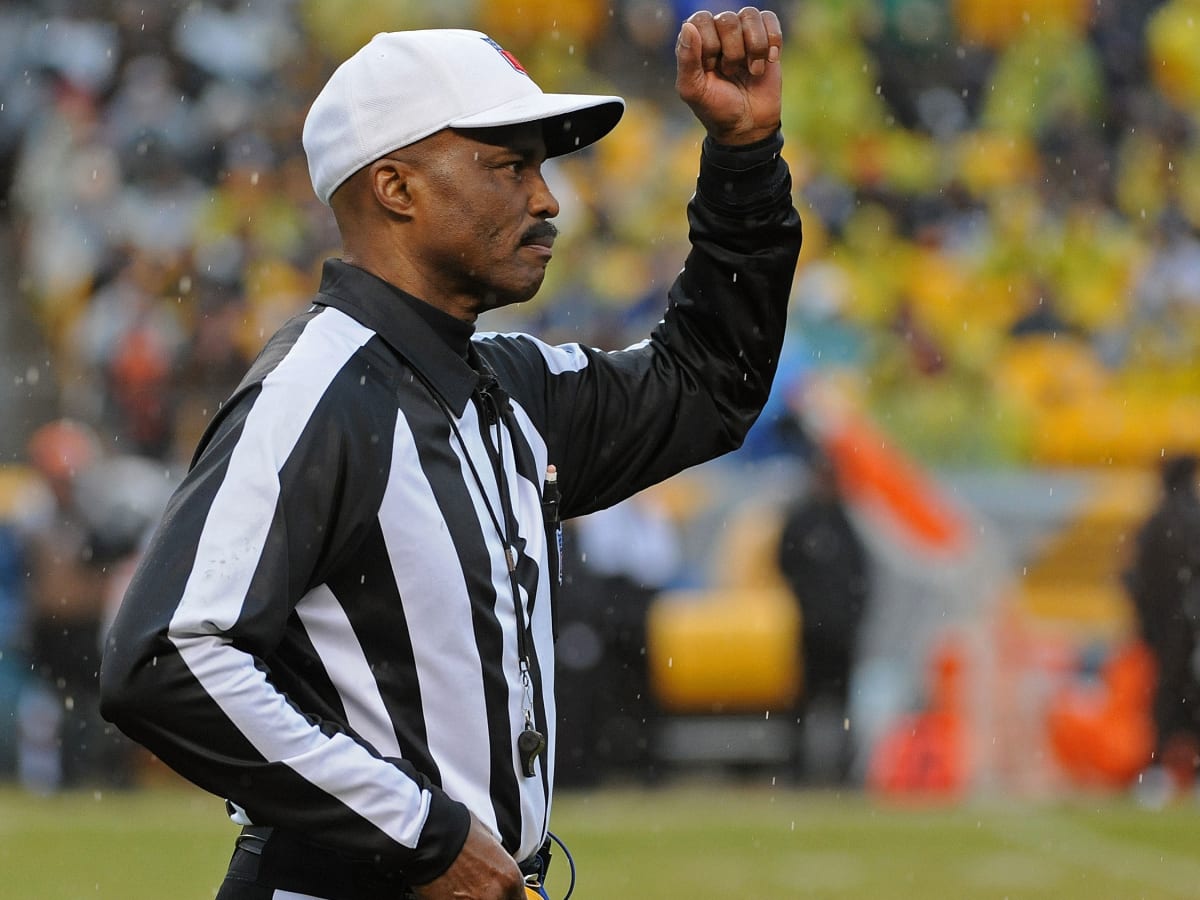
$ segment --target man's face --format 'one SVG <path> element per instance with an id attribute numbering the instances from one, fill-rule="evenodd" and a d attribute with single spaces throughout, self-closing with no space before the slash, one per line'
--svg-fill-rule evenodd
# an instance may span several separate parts
<path id="1" fill-rule="evenodd" d="M 532 298 L 543 282 L 556 230 L 549 221 L 560 210 L 541 173 L 546 151 L 539 124 L 531 124 L 488 129 L 450 130 L 435 135 L 420 164 L 426 186 L 420 216 L 421 264 L 431 285 L 465 311 L 477 313 Z"/>

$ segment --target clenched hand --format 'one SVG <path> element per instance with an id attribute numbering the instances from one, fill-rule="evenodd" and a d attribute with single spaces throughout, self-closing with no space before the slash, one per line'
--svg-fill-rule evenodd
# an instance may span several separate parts
<path id="1" fill-rule="evenodd" d="M 676 43 L 677 91 L 716 142 L 729 145 L 749 144 L 770 136 L 780 125 L 782 82 L 779 62 L 783 32 L 775 12 L 746 7 L 737 12 L 722 12 L 715 16 L 707 11 L 696 12 L 683 23 Z"/>

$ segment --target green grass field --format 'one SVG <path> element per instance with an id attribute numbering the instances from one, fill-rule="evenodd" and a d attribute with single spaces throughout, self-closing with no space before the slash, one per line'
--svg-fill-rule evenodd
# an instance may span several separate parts
<path id="1" fill-rule="evenodd" d="M 952 808 L 902 809 L 879 804 L 859 794 L 815 793 L 714 780 L 689 782 L 652 790 L 615 789 L 559 795 L 552 826 L 569 844 L 580 872 L 573 900 L 728 900 L 732 898 L 955 898 L 1087 900 L 1200 897 L 1200 806 L 1185 805 L 1150 813 L 1117 798 L 1081 798 L 1053 805 L 1008 805 L 996 802 L 971 802 Z M 224 817 L 222 803 L 188 787 L 169 786 L 128 793 L 81 793 L 45 798 L 0 788 L 0 896 L 12 900 L 211 900 L 237 831 Z M 567 883 L 560 853 L 551 876 L 552 895 L 561 897 Z"/>

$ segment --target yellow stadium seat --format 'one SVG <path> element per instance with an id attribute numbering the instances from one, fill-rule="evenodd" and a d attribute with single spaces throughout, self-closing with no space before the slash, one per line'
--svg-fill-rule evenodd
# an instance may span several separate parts
<path id="1" fill-rule="evenodd" d="M 651 681 L 659 703 L 670 712 L 714 713 L 759 712 L 793 707 L 800 691 L 800 616 L 797 605 L 780 574 L 775 558 L 780 526 L 778 515 L 756 508 L 742 512 L 730 526 L 718 549 L 715 586 L 708 590 L 678 590 L 663 593 L 652 606 L 648 616 L 647 649 Z"/>

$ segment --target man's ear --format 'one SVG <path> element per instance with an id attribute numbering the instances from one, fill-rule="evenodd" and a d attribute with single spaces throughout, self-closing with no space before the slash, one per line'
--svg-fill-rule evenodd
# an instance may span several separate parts
<path id="1" fill-rule="evenodd" d="M 384 157 L 369 165 L 369 182 L 374 198 L 380 205 L 393 214 L 407 217 L 412 214 L 414 197 L 414 182 L 417 178 L 417 171 L 409 162 L 388 157 Z"/>

